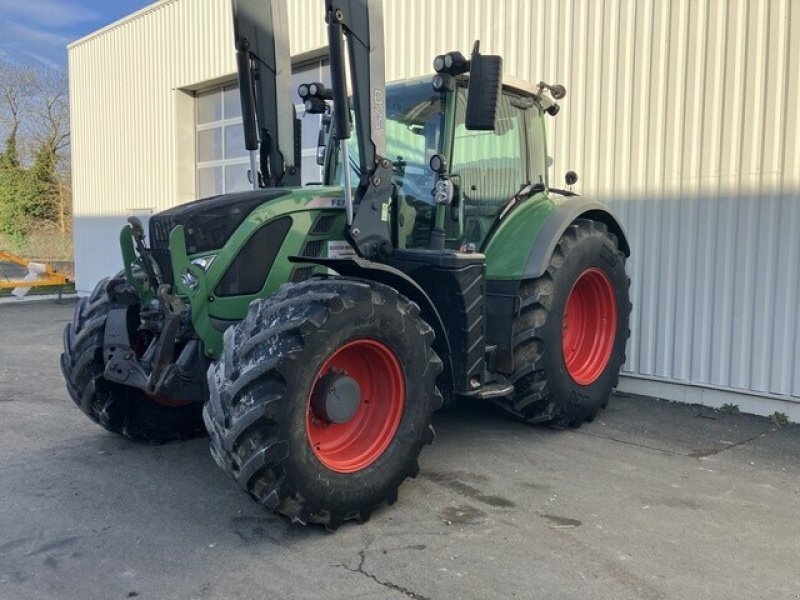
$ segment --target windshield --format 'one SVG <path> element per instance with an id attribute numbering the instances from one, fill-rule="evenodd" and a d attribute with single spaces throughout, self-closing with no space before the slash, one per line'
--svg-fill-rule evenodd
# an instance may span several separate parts
<path id="1" fill-rule="evenodd" d="M 396 187 L 399 214 L 398 233 L 400 247 L 416 247 L 426 245 L 435 217 L 433 193 L 437 175 L 429 168 L 430 156 L 440 152 L 445 115 L 445 100 L 442 94 L 434 92 L 429 81 L 416 82 L 391 84 L 386 89 L 386 135 L 387 139 L 386 156 L 393 164 L 393 181 Z M 360 180 L 356 125 L 353 118 L 353 131 L 349 144 L 351 179 L 353 186 Z M 333 181 L 343 184 L 340 155 L 337 150 L 331 157 L 333 164 Z"/>
<path id="2" fill-rule="evenodd" d="M 387 113 L 386 130 L 387 144 L 386 155 L 392 162 L 395 183 L 405 195 L 432 204 L 431 192 L 435 183 L 435 174 L 430 169 L 428 164 L 431 156 L 439 151 L 445 111 L 445 103 L 442 95 L 434 92 L 429 81 L 408 84 L 400 83 L 386 86 L 386 109 Z M 360 175 L 358 171 L 359 157 L 356 141 L 357 133 L 354 118 L 353 129 L 349 144 L 351 177 L 353 182 L 357 182 Z M 343 184 L 341 170 L 337 160 L 335 180 Z"/>

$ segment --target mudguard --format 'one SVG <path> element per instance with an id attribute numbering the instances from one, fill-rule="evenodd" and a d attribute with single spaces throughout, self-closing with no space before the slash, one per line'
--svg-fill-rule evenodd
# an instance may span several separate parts
<path id="1" fill-rule="evenodd" d="M 398 269 L 388 265 L 371 261 L 357 257 L 345 258 L 313 258 L 297 256 L 290 256 L 289 261 L 295 263 L 308 263 L 328 267 L 344 277 L 362 278 L 391 286 L 411 300 L 419 305 L 422 316 L 434 329 L 436 336 L 434 343 L 434 348 L 444 364 L 444 379 L 445 389 L 441 390 L 447 400 L 454 389 L 452 359 L 449 339 L 442 319 L 435 305 L 426 292 L 410 277 Z"/>
<path id="2" fill-rule="evenodd" d="M 608 228 L 618 239 L 620 249 L 626 257 L 630 256 L 630 248 L 622 226 L 611 213 L 608 207 L 596 201 L 578 196 L 574 196 L 556 206 L 544 222 L 535 238 L 523 270 L 523 279 L 537 278 L 544 274 L 553 252 L 559 240 L 568 227 L 577 219 L 589 219 L 604 223 Z"/>
<path id="3" fill-rule="evenodd" d="M 508 370 L 513 369 L 513 322 L 519 310 L 518 294 L 520 283 L 524 280 L 535 279 L 543 275 L 559 240 L 570 225 L 577 219 L 591 219 L 604 223 L 617 238 L 622 252 L 630 256 L 630 247 L 621 225 L 606 206 L 594 200 L 580 196 L 560 197 L 552 194 L 542 193 L 531 197 L 510 213 L 496 229 L 485 248 L 487 271 L 487 342 L 498 347 L 497 360 L 498 368 Z"/>

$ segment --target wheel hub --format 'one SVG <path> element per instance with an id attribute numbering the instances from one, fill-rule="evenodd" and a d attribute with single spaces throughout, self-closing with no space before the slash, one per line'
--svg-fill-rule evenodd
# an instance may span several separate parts
<path id="1" fill-rule="evenodd" d="M 314 414 L 319 419 L 332 423 L 341 424 L 350 421 L 356 413 L 361 403 L 361 390 L 357 381 L 346 374 L 329 373 L 320 378 L 314 388 L 311 401 L 311 407 Z"/>

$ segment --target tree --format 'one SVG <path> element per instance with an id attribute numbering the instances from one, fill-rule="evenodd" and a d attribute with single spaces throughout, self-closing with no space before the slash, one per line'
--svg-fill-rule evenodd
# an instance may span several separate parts
<path id="1" fill-rule="evenodd" d="M 8 63 L 0 63 L 0 94 L 2 101 L 2 110 L 0 110 L 0 123 L 3 123 L 7 130 L 5 146 L 1 160 L 13 166 L 19 166 L 19 160 L 17 142 L 20 126 L 30 103 L 36 94 L 37 84 L 35 71 L 31 67 L 19 66 Z"/>
<path id="2" fill-rule="evenodd" d="M 69 121 L 67 80 L 63 71 L 45 68 L 35 69 L 31 67 L 0 63 L 0 125 L 4 129 L 5 145 L 0 154 L 0 231 L 16 241 L 22 240 L 34 230 L 56 230 L 62 234 L 68 234 L 71 226 L 71 190 L 69 174 Z"/>
<path id="3" fill-rule="evenodd" d="M 36 97 L 32 105 L 33 120 L 32 137 L 36 150 L 33 168 L 33 184 L 44 186 L 45 201 L 47 214 L 41 217 L 55 223 L 61 233 L 67 232 L 67 222 L 71 216 L 71 190 L 69 152 L 69 118 L 68 81 L 65 72 L 45 69 L 40 71 L 37 78 Z"/>

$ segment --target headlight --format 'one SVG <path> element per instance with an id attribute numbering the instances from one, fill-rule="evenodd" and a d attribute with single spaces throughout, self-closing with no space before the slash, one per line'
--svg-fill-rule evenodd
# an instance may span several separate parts
<path id="1" fill-rule="evenodd" d="M 189 272 L 187 271 L 181 274 L 181 279 L 182 283 L 193 292 L 197 290 L 199 282 L 197 277 Z"/>
<path id="2" fill-rule="evenodd" d="M 208 255 L 210 256 L 201 257 L 191 260 L 191 264 L 195 265 L 199 267 L 205 271 L 207 271 L 210 266 L 213 262 L 216 256 L 217 255 Z"/>
<path id="3" fill-rule="evenodd" d="M 445 204 L 449 205 L 452 201 L 454 192 L 454 187 L 452 182 L 447 179 L 439 179 L 436 183 L 434 191 L 434 196 L 436 204 Z"/>
<path id="4" fill-rule="evenodd" d="M 180 276 L 183 284 L 192 291 L 196 291 L 198 287 L 199 283 L 198 277 L 191 273 L 190 271 L 186 270 Z M 216 256 L 217 255 L 207 255 L 209 256 L 199 257 L 191 260 L 191 264 L 201 268 L 205 272 L 213 262 Z"/>

